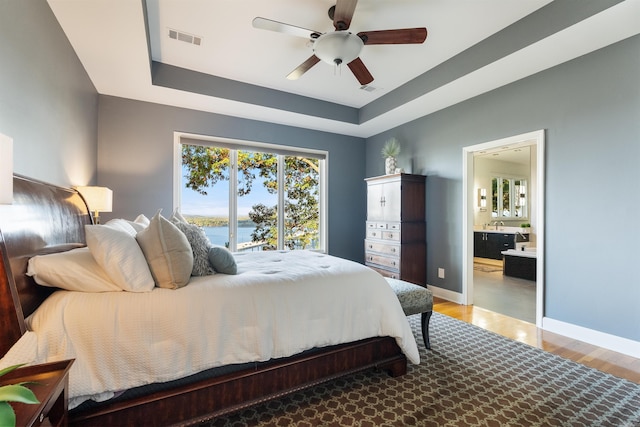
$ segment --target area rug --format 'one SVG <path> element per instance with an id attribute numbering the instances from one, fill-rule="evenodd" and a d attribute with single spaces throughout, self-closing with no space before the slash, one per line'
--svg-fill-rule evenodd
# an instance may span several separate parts
<path id="1" fill-rule="evenodd" d="M 502 272 L 503 270 L 504 269 L 500 266 L 496 266 L 487 264 L 482 264 L 474 263 L 474 270 L 488 273 L 495 272 Z"/>
<path id="2" fill-rule="evenodd" d="M 570 426 L 640 426 L 640 385 L 624 380 L 435 312 L 431 321 L 431 350 L 427 352 L 422 343 L 419 314 L 409 317 L 421 354 L 421 365 L 408 365 L 408 374 L 393 379 L 383 372 L 364 372 L 333 381 L 205 423 L 209 426 Z"/>

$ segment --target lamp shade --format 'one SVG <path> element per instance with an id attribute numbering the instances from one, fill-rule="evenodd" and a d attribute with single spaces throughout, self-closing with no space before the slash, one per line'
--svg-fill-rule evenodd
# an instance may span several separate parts
<path id="1" fill-rule="evenodd" d="M 90 186 L 79 186 L 75 188 L 82 195 L 91 211 L 96 212 L 112 212 L 112 201 L 113 195 L 112 190 L 106 187 Z"/>
<path id="2" fill-rule="evenodd" d="M 13 201 L 13 139 L 0 133 L 0 204 L 11 204 Z"/>

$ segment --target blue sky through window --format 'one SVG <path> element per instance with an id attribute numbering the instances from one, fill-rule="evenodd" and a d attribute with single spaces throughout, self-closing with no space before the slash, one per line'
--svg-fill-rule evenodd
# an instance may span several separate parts
<path id="1" fill-rule="evenodd" d="M 183 215 L 191 215 L 217 217 L 227 217 L 229 211 L 228 205 L 229 198 L 228 193 L 229 181 L 224 181 L 218 182 L 215 186 L 206 190 L 208 195 L 204 196 L 190 189 L 186 188 L 184 184 L 186 172 L 186 168 L 183 165 L 181 179 L 181 211 Z M 271 206 L 276 204 L 276 196 L 268 193 L 263 184 L 264 180 L 256 174 L 256 178 L 253 183 L 251 192 L 244 196 L 238 198 L 238 213 L 239 217 L 246 217 L 251 209 L 253 205 L 260 203 Z"/>

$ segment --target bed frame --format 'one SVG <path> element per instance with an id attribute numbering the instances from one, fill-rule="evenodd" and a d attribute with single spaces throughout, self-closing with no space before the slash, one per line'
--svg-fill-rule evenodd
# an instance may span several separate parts
<path id="1" fill-rule="evenodd" d="M 352 373 L 374 368 L 386 370 L 393 376 L 404 375 L 408 361 L 392 337 L 377 337 L 351 343 L 323 348 L 312 352 L 262 363 L 235 373 L 200 380 L 196 382 L 114 403 L 108 403 L 83 411 L 70 411 L 70 425 L 182 425 L 206 420 Z M 24 320 L 52 293 L 52 289 L 36 285 L 25 273 L 29 257 L 39 254 L 58 252 L 85 246 L 84 224 L 91 224 L 91 217 L 83 198 L 75 191 L 16 175 L 14 179 L 14 204 L 0 206 L 0 342 L 0 355 L 4 355 L 8 350 L 26 331 Z"/>

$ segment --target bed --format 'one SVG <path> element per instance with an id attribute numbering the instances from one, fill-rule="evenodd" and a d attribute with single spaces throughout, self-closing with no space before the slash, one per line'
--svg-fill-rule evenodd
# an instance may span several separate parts
<path id="1" fill-rule="evenodd" d="M 419 360 L 415 340 L 394 294 L 381 277 L 359 264 L 312 252 L 297 255 L 291 252 L 237 255 L 238 277 L 220 274 L 195 278 L 186 286 L 177 290 L 157 289 L 147 293 L 118 292 L 99 294 L 64 291 L 37 285 L 26 273 L 29 259 L 37 255 L 80 250 L 86 246 L 85 226 L 92 222 L 83 199 L 77 192 L 20 176 L 14 176 L 14 205 L 0 207 L 0 321 L 3 326 L 0 338 L 0 354 L 25 354 L 36 343 L 36 363 L 67 358 L 75 358 L 70 375 L 70 424 L 85 425 L 145 424 L 152 425 L 188 424 L 208 419 L 354 372 L 375 368 L 387 371 L 393 376 L 405 374 L 408 360 L 416 364 Z M 143 334 L 133 326 L 129 338 L 121 328 L 109 339 L 104 331 L 90 346 L 92 350 L 103 341 L 113 346 L 113 354 L 122 354 L 137 339 L 144 345 L 115 362 L 103 354 L 94 373 L 96 363 L 87 361 L 79 340 L 58 336 L 54 324 L 59 321 L 64 327 L 86 323 L 78 334 L 89 335 L 100 327 L 101 317 L 112 312 L 131 313 L 121 322 L 145 328 Z M 173 321 L 157 322 L 165 315 L 181 310 L 191 314 L 203 312 L 214 317 L 194 321 L 202 327 L 184 326 L 187 352 L 173 351 L 176 339 L 164 340 L 155 338 L 159 332 L 150 330 L 151 324 L 162 323 L 160 330 L 171 329 Z M 168 358 L 159 375 L 155 367 L 145 368 L 145 359 Z M 322 288 L 322 292 L 307 299 L 304 319 L 294 308 L 306 305 L 300 294 L 309 295 L 313 288 Z M 322 299 L 333 305 L 331 316 L 323 315 Z M 54 351 L 47 349 L 57 341 L 71 343 Z M 297 280 L 284 274 L 297 263 Z M 116 379 L 111 378 L 110 370 L 125 370 L 126 374 Z M 227 328 L 230 318 L 242 321 L 240 327 Z M 283 339 L 281 335 L 301 336 L 295 344 Z M 96 324 L 77 320 L 87 318 L 87 306 Z M 341 287 L 353 295 L 336 299 Z M 346 274 L 341 280 L 331 276 L 332 270 Z M 257 348 L 246 349 L 246 341 L 257 342 Z M 310 277 L 304 266 L 321 272 Z M 150 312 L 125 308 L 150 306 Z M 215 356 L 198 356 L 202 348 Z M 217 295 L 213 301 L 205 301 L 208 294 Z M 165 300 L 158 309 L 154 300 Z M 106 401 L 95 404 L 89 397 Z M 221 297 L 225 292 L 232 297 L 226 300 Z M 156 347 L 147 348 L 149 338 Z M 57 306 L 66 307 L 60 316 Z M 149 371 L 158 376 L 150 380 Z"/>

